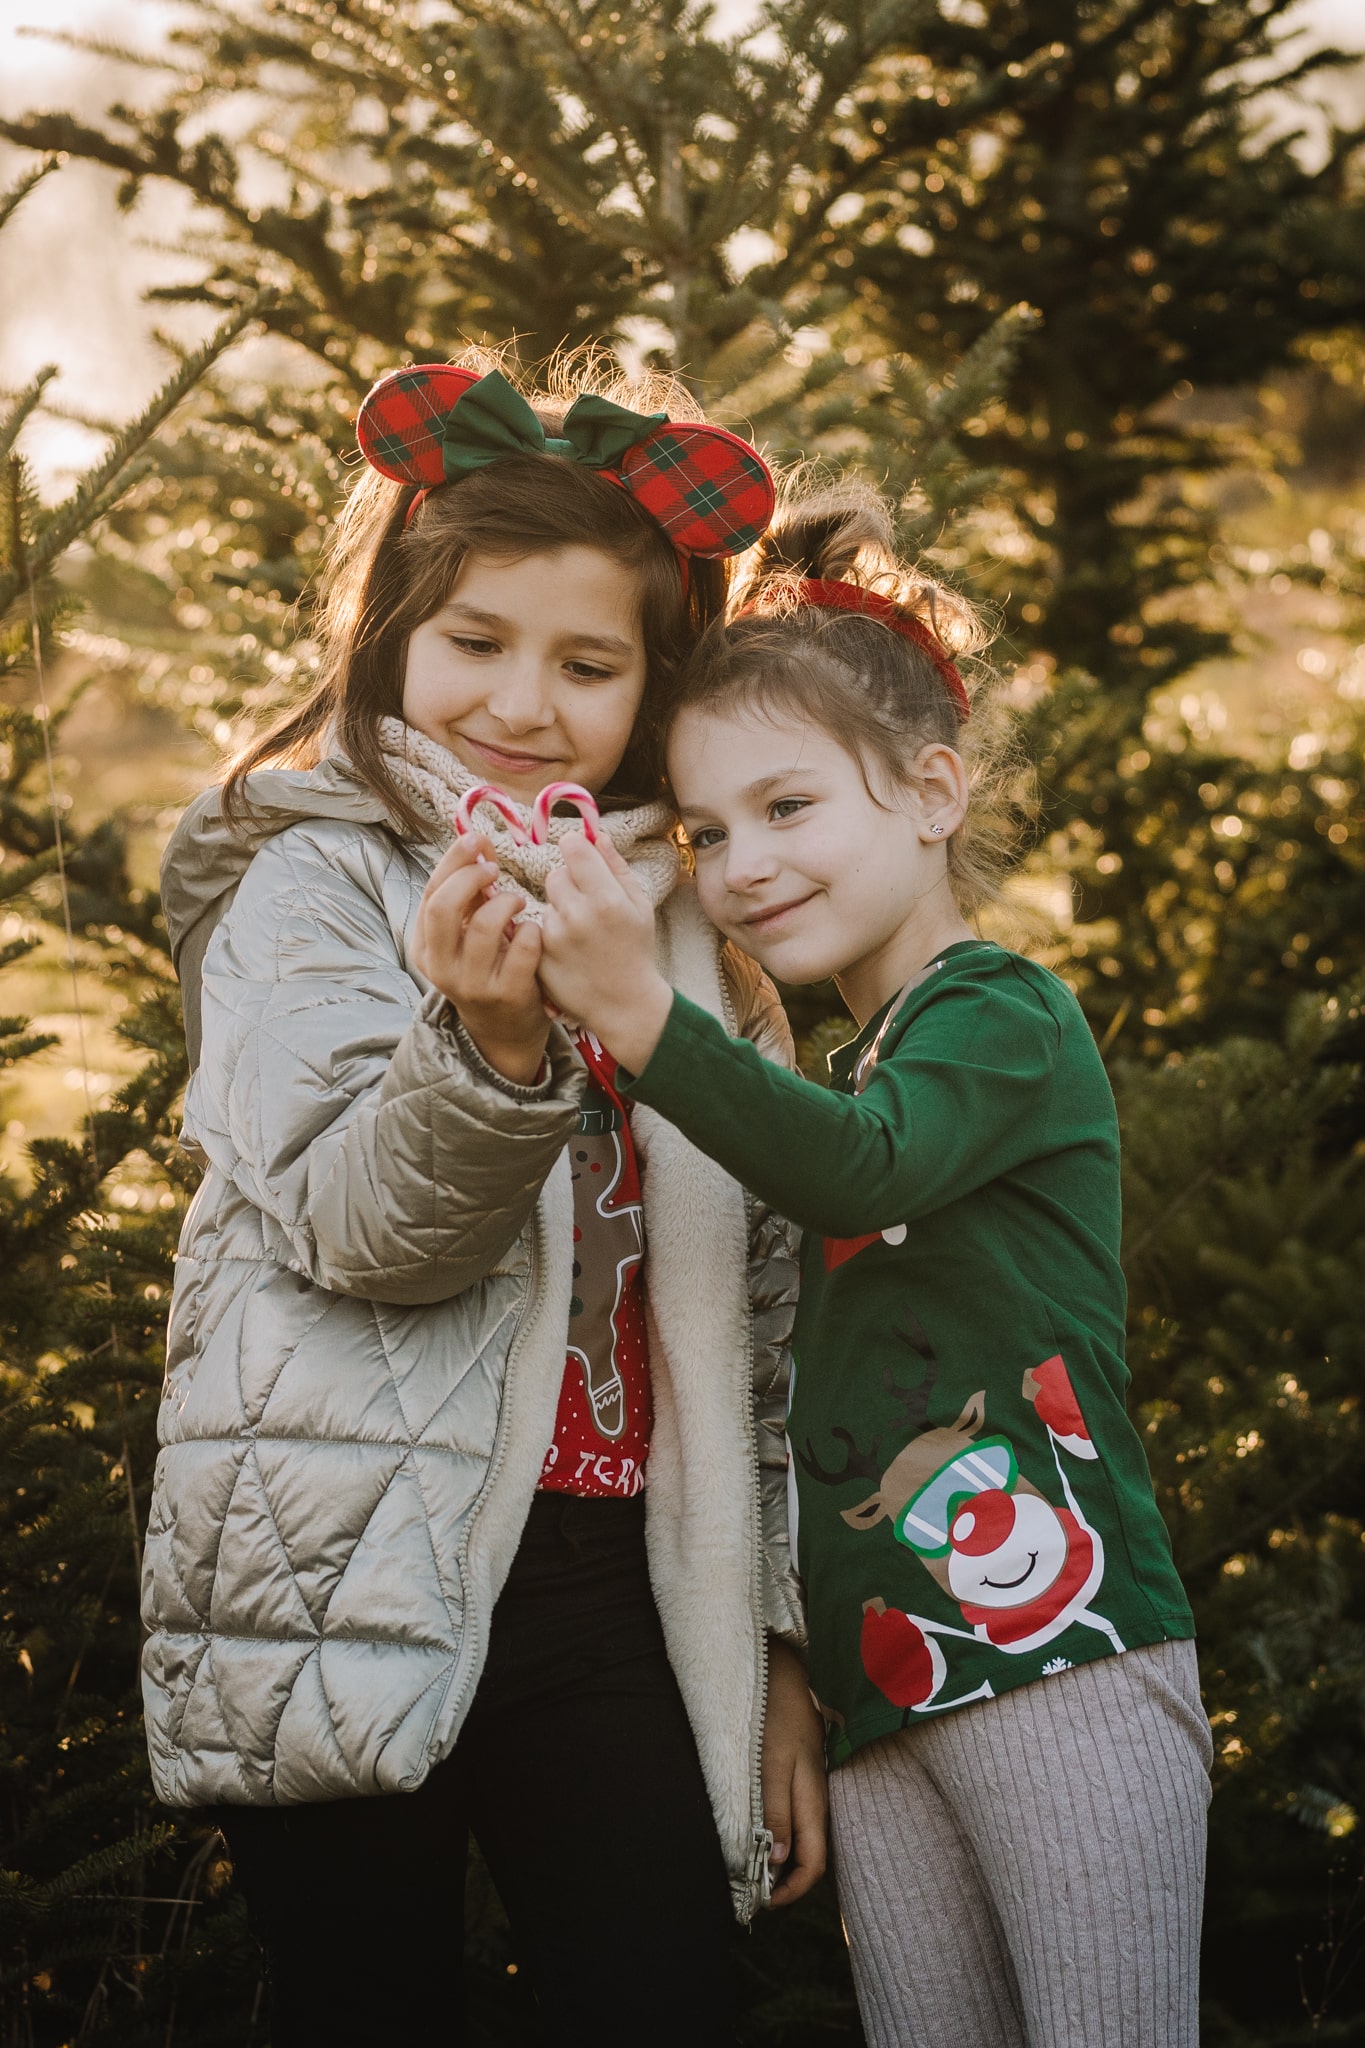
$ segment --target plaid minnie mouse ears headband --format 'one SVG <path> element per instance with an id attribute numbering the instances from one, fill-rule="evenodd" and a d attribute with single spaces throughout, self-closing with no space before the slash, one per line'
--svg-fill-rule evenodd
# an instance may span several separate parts
<path id="1" fill-rule="evenodd" d="M 724 557 L 742 552 L 760 537 L 773 515 L 774 493 L 770 471 L 755 450 L 740 438 L 715 426 L 639 414 L 592 394 L 581 395 L 570 408 L 559 436 L 549 436 L 534 411 L 498 370 L 482 375 L 457 365 L 437 364 L 404 367 L 381 378 L 364 400 L 357 421 L 357 438 L 366 461 L 383 475 L 426 492 L 516 453 L 551 454 L 613 477 L 660 526 L 681 556 Z"/>

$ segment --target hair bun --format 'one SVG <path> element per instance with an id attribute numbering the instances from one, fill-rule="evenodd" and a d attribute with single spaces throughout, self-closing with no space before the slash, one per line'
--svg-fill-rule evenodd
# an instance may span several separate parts
<path id="1" fill-rule="evenodd" d="M 760 600 L 766 586 L 800 580 L 842 581 L 877 577 L 894 570 L 893 531 L 890 509 L 883 497 L 870 486 L 853 481 L 820 487 L 805 495 L 799 495 L 799 477 L 795 489 L 789 481 L 778 501 L 771 527 L 756 549 L 750 600 Z"/>

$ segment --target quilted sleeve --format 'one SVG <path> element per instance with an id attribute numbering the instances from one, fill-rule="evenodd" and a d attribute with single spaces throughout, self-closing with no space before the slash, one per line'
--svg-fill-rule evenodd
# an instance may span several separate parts
<path id="1" fill-rule="evenodd" d="M 187 1097 L 186 1132 L 283 1234 L 282 1260 L 323 1287 L 362 1298 L 413 1305 L 448 1299 L 484 1279 L 514 1245 L 577 1118 L 583 1070 L 563 1031 L 554 1032 L 548 1076 L 535 1088 L 512 1087 L 467 1053 L 443 997 L 426 994 L 403 961 L 394 933 L 404 929 L 415 886 L 391 847 L 374 833 L 302 826 L 281 835 L 258 853 L 207 952 L 203 980 L 203 1053 Z"/>
<path id="2" fill-rule="evenodd" d="M 801 1648 L 806 1639 L 802 1592 L 794 1561 L 789 1520 L 788 1456 L 786 1427 L 791 1371 L 790 1341 L 798 1290 L 800 1231 L 763 1202 L 750 1197 L 749 1285 L 753 1331 L 753 1391 L 763 1535 L 764 1626 Z M 796 1064 L 791 1031 L 777 991 L 751 960 L 727 947 L 723 963 L 740 1034 L 750 1039 L 765 1057 L 791 1070 Z"/>

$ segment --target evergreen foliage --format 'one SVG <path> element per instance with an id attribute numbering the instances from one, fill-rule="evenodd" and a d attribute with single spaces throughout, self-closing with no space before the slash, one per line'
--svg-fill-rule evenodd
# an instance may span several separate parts
<path id="1" fill-rule="evenodd" d="M 130 881 L 120 820 L 110 817 L 79 833 L 66 820 L 52 758 L 79 692 L 52 707 L 40 689 L 35 702 L 0 701 L 0 977 L 55 941 L 70 958 L 77 1029 L 97 979 L 116 986 L 124 1005 L 120 1036 L 142 1057 L 133 1078 L 108 1100 L 88 1097 L 79 1137 L 34 1140 L 26 1174 L 0 1176 L 0 1834 L 0 2038 L 8 2048 L 79 2040 L 172 2038 L 183 1949 L 196 1901 L 226 1874 L 211 1830 L 173 1826 L 149 1796 L 137 1677 L 140 1544 L 152 1466 L 174 1238 L 195 1178 L 174 1137 L 185 1066 L 178 999 L 156 902 Z M 147 443 L 189 388 L 253 317 L 244 306 L 173 373 L 154 401 L 55 509 L 42 507 L 18 457 L 8 452 L 0 517 L 0 680 L 33 687 L 74 607 L 51 578 L 59 559 L 145 472 Z M 8 1071 L 61 1042 L 17 1014 L 0 1017 L 0 1070 Z M 256 1967 L 234 1913 L 227 1922 L 244 1963 L 245 2007 L 197 2038 L 241 2042 Z M 41 394 L 46 372 L 0 417 L 0 445 L 7 450 Z M 0 226 L 35 183 L 45 168 L 0 199 Z M 216 1980 L 202 2006 L 224 2003 Z"/>
<path id="2" fill-rule="evenodd" d="M 158 438 L 155 471 L 86 483 L 76 522 L 96 549 L 80 583 L 119 633 L 152 654 L 143 685 L 212 740 L 294 695 L 309 669 L 308 594 L 353 446 L 350 422 L 366 384 L 392 363 L 517 334 L 524 357 L 602 339 L 685 373 L 716 417 L 749 423 L 772 450 L 860 465 L 898 494 L 906 536 L 997 611 L 1037 774 L 1021 888 L 1052 906 L 1054 959 L 1078 988 L 1114 1069 L 1126 1133 L 1134 1401 L 1198 1613 L 1217 1754 L 1204 2037 L 1217 2048 L 1355 2039 L 1365 2021 L 1361 1747 L 1365 1710 L 1365 1509 L 1359 1479 L 1365 884 L 1360 849 L 1359 691 L 1292 746 L 1223 736 L 1181 684 L 1193 664 L 1234 644 L 1246 581 L 1276 575 L 1329 594 L 1365 642 L 1365 528 L 1356 523 L 1255 561 L 1222 533 L 1220 485 L 1229 464 L 1267 464 L 1265 423 L 1244 403 L 1200 410 L 1203 395 L 1331 357 L 1301 437 L 1306 456 L 1365 447 L 1356 326 L 1365 310 L 1365 206 L 1359 134 L 1329 130 L 1319 166 L 1263 125 L 1262 92 L 1299 93 L 1335 55 L 1304 56 L 1288 32 L 1289 0 L 768 0 L 738 29 L 674 0 L 266 0 L 246 12 L 190 0 L 150 106 L 93 122 L 40 112 L 0 123 L 9 141 L 106 165 L 130 208 L 147 181 L 166 180 L 197 201 L 199 280 L 161 293 L 243 318 L 263 278 L 275 346 L 257 382 L 204 377 Z M 182 1831 L 158 1850 L 137 1744 L 129 1487 L 145 1484 L 171 1233 L 189 1182 L 170 1145 L 177 1053 L 156 907 L 127 887 L 113 828 L 68 849 L 80 948 L 104 948 L 138 995 L 146 1063 L 131 1093 L 92 1118 L 93 1143 L 42 1153 L 33 1187 L 2 1189 L 0 1315 L 13 1380 L 0 1452 L 35 1471 L 0 1512 L 4 1625 L 28 1655 L 3 1766 L 19 1854 L 0 2004 L 13 2041 L 247 2039 L 255 1972 L 234 1905 L 135 1911 L 135 1897 L 203 1897 L 226 1879 L 210 1835 Z M 828 1898 L 764 1922 L 740 1948 L 752 2040 L 858 2038 Z M 41 794 L 41 722 L 9 711 L 0 890 L 50 916 L 54 848 Z M 472 1944 L 478 2025 L 490 2041 L 526 2036 L 497 1914 L 478 1890 Z M 15 531 L 58 533 L 19 482 L 2 561 L 16 572 Z M 820 991 L 797 1007 L 814 1044 L 834 1035 Z M 0 423 L 1 453 L 42 398 L 31 387 Z M 16 1017 L 0 1020 L 0 1059 L 37 1049 Z M 168 1208 L 110 1207 L 122 1174 Z M 5 616 L 7 673 L 20 673 L 28 627 Z"/>
<path id="3" fill-rule="evenodd" d="M 1354 1831 L 1365 1790 L 1360 1726 L 1365 1697 L 1365 1514 L 1360 1409 L 1365 1363 L 1359 1296 L 1365 1264 L 1365 1192 L 1358 1139 L 1365 980 L 1335 996 L 1299 998 L 1283 1020 L 1281 1041 L 1230 1039 L 1172 1066 L 1121 1065 L 1114 1074 L 1124 1128 L 1126 1239 L 1133 1403 L 1202 1633 L 1202 1677 L 1216 1741 L 1214 1820 L 1205 1947 L 1205 2043 L 1355 2039 L 1360 2029 L 1364 1875 Z"/>

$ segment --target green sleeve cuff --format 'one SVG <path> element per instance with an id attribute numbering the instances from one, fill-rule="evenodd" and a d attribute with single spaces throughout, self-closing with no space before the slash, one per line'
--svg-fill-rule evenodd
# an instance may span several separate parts
<path id="1" fill-rule="evenodd" d="M 644 1069 L 636 1076 L 618 1067 L 617 1082 L 627 1093 L 672 1120 L 674 1110 L 685 1112 L 688 1107 L 706 1099 L 708 1094 L 703 1077 L 705 1063 L 727 1055 L 734 1041 L 712 1015 L 675 990 L 665 1027 Z"/>

